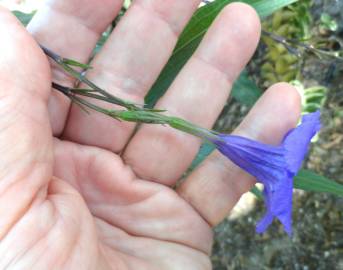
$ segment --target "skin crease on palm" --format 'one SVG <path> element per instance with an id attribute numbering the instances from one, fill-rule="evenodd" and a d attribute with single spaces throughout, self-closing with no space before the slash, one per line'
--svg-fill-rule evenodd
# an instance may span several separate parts
<path id="1" fill-rule="evenodd" d="M 36 41 L 64 56 L 86 63 L 101 33 L 117 14 L 122 4 L 120 0 L 49 0 L 34 17 L 27 30 L 5 8 L 0 8 L 0 249 L 0 269 L 128 269 L 211 270 L 210 258 L 212 239 L 212 227 L 224 219 L 243 193 L 249 190 L 255 180 L 216 152 L 209 156 L 177 189 L 173 188 L 196 154 L 200 143 L 198 139 L 161 126 L 141 125 L 137 131 L 133 123 L 118 122 L 96 113 L 86 114 L 73 105 L 65 97 L 50 89 L 51 80 L 64 85 L 71 85 L 75 82 L 49 63 L 46 57 L 38 47 Z M 95 83 L 121 97 L 140 102 L 158 75 L 171 53 L 179 34 L 199 4 L 200 0 L 136 0 L 114 31 L 102 50 L 91 64 L 94 68 L 86 75 Z M 226 102 L 232 83 L 252 56 L 259 40 L 260 26 L 258 17 L 252 7 L 236 3 L 226 7 L 216 19 L 199 47 L 157 106 L 207 128 L 211 127 Z M 299 118 L 300 102 L 297 92 L 289 85 L 281 83 L 269 88 L 234 133 L 272 144 L 278 144 L 288 130 L 295 126 Z"/>

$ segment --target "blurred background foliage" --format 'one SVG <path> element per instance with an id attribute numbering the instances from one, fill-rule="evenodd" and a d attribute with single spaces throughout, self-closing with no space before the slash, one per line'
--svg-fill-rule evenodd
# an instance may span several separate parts
<path id="1" fill-rule="evenodd" d="M 322 113 L 323 128 L 311 150 L 311 154 L 304 167 L 295 180 L 295 187 L 299 189 L 295 191 L 294 208 L 294 236 L 290 239 L 283 233 L 280 225 L 275 223 L 269 231 L 261 236 L 254 233 L 254 224 L 263 214 L 263 202 L 250 193 L 245 194 L 226 220 L 216 230 L 213 259 L 214 270 L 238 269 L 343 269 L 343 116 L 343 0 L 246 0 L 242 1 L 252 5 L 257 11 L 262 19 L 263 33 L 260 44 L 253 58 L 234 84 L 232 94 L 215 126 L 216 131 L 230 132 L 242 119 L 267 87 L 279 81 L 290 82 L 297 88 L 302 97 L 303 114 L 321 109 Z M 182 34 L 168 63 L 146 97 L 146 106 L 153 106 L 163 94 L 197 47 L 210 24 L 224 6 L 235 1 L 227 0 L 212 0 L 203 2 Z M 4 4 L 11 8 L 16 15 L 26 26 L 43 0 L 0 0 L 0 4 Z M 131 3 L 131 0 L 125 0 L 120 14 L 103 34 L 94 50 L 94 54 L 98 53 L 112 31 Z M 214 149 L 210 144 L 203 144 L 189 171 L 195 168 Z M 252 192 L 259 197 L 261 187 L 257 186 Z"/>
<path id="2" fill-rule="evenodd" d="M 299 58 L 296 51 L 292 50 L 292 48 L 287 48 L 280 43 L 276 42 L 267 36 L 263 36 L 262 39 L 266 46 L 266 51 L 261 68 L 261 76 L 265 86 L 267 87 L 274 83 L 281 81 L 291 81 L 296 79 L 300 76 L 301 66 L 301 58 Z M 304 0 L 277 11 L 269 18 L 263 22 L 263 29 L 289 39 L 309 40 L 311 36 L 310 27 L 312 20 L 309 10 L 311 0 Z"/>

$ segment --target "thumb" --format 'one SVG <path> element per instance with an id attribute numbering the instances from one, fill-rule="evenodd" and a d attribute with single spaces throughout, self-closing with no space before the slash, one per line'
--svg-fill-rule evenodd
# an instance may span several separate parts
<path id="1" fill-rule="evenodd" d="M 52 139 L 47 110 L 47 104 L 50 88 L 50 73 L 48 61 L 36 43 L 10 12 L 0 7 L 0 122 L 0 226 L 0 241 L 9 230 L 26 212 L 39 193 L 46 192 L 46 188 L 52 173 Z"/>

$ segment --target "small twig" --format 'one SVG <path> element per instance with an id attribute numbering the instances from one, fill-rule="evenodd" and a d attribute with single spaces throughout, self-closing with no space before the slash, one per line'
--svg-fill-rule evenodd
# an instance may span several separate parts
<path id="1" fill-rule="evenodd" d="M 52 88 L 53 88 L 61 92 L 67 96 L 69 96 L 71 92 L 69 87 L 66 87 L 53 82 L 52 83 Z"/>
<path id="2" fill-rule="evenodd" d="M 318 56 L 323 56 L 333 58 L 340 61 L 343 61 L 343 57 L 340 57 L 337 53 L 323 50 L 316 48 L 311 44 L 309 44 L 303 43 L 295 39 L 288 39 L 286 38 L 264 30 L 262 30 L 262 34 L 281 44 L 287 48 L 291 53 L 296 54 L 300 58 L 301 54 L 298 48 L 301 48 Z"/>
<path id="3" fill-rule="evenodd" d="M 94 91 L 90 89 L 82 89 L 69 87 L 63 86 L 54 82 L 52 82 L 52 88 L 61 92 L 67 96 L 69 97 L 73 96 L 74 97 L 78 95 L 78 96 L 82 96 L 91 98 L 103 101 L 109 103 L 117 105 L 117 102 L 111 98 L 105 97 L 101 95 L 92 93 L 94 92 Z M 144 108 L 133 110 L 134 111 L 158 112 L 164 112 L 167 110 L 158 109 Z"/>
<path id="4" fill-rule="evenodd" d="M 77 63 L 76 61 L 65 58 L 62 57 L 55 53 L 49 49 L 41 45 L 40 46 L 45 54 L 58 64 L 61 68 L 73 77 L 77 79 L 81 82 L 86 84 L 87 85 L 92 89 L 102 95 L 108 99 L 113 103 L 119 105 L 128 109 L 129 110 L 141 110 L 142 108 L 133 103 L 127 101 L 114 96 L 96 85 L 85 77 L 84 75 L 73 68 L 68 64 L 67 63 L 73 61 L 71 62 Z M 81 67 L 83 64 L 80 64 Z"/>
<path id="5" fill-rule="evenodd" d="M 105 97 L 104 96 L 92 93 L 94 91 L 90 89 L 82 89 L 74 88 L 63 86 L 54 82 L 52 82 L 52 88 L 53 88 L 61 92 L 69 97 L 71 95 L 78 95 L 92 98 L 100 100 L 117 105 L 117 102 L 111 98 Z"/>

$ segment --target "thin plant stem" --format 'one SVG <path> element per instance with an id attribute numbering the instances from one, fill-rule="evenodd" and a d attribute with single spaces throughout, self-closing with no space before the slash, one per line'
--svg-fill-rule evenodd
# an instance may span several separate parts
<path id="1" fill-rule="evenodd" d="M 64 58 L 53 52 L 49 49 L 41 45 L 40 46 L 46 55 L 59 65 L 64 71 L 81 82 L 87 85 L 92 89 L 105 97 L 113 102 L 113 103 L 118 105 L 124 107 L 129 110 L 141 110 L 141 108 L 135 104 L 131 102 L 122 99 L 114 96 L 96 85 L 85 77 L 84 75 L 73 68 L 69 65 L 67 63 L 71 61 L 75 63 L 77 63 L 78 62 L 65 58 Z M 86 65 L 80 64 L 77 66 L 88 66 Z"/>
<path id="2" fill-rule="evenodd" d="M 98 95 L 89 93 L 81 89 L 70 88 L 65 86 L 62 86 L 56 83 L 52 83 L 52 87 L 57 90 L 61 92 L 71 99 L 71 101 L 75 103 L 80 106 L 83 110 L 87 111 L 87 108 L 89 108 L 96 111 L 118 120 L 140 123 L 150 124 L 154 124 L 167 125 L 173 128 L 198 137 L 202 139 L 207 140 L 216 139 L 217 133 L 213 131 L 200 127 L 183 119 L 176 117 L 163 114 L 161 110 L 140 109 L 132 110 L 124 110 L 106 109 L 95 104 L 81 97 L 79 95 L 91 98 L 104 101 L 113 104 L 112 100 Z"/>
<path id="3" fill-rule="evenodd" d="M 289 39 L 264 30 L 262 30 L 262 34 L 283 45 L 291 52 L 297 55 L 298 56 L 302 56 L 297 48 L 301 48 L 306 51 L 310 52 L 320 57 L 324 56 L 326 57 L 333 58 L 340 61 L 343 61 L 343 57 L 339 56 L 336 52 L 327 51 L 313 47 L 315 45 L 303 43 L 295 39 Z"/>

